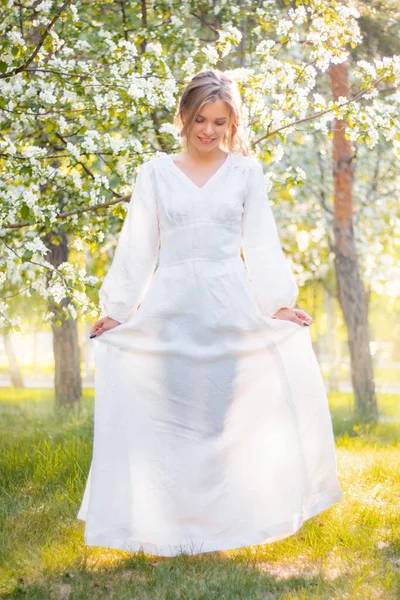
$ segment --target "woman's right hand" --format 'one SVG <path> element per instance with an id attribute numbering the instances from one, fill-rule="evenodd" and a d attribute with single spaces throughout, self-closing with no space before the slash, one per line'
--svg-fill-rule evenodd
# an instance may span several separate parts
<path id="1" fill-rule="evenodd" d="M 121 323 L 107 316 L 102 318 L 95 322 L 90 332 L 90 338 L 99 337 L 106 331 L 112 329 L 121 324 Z"/>
<path id="2" fill-rule="evenodd" d="M 289 320 L 296 323 L 302 327 L 306 327 L 310 325 L 312 321 L 312 317 L 307 313 L 301 309 L 295 308 L 289 308 L 285 307 L 278 310 L 272 317 L 275 318 L 285 320 Z"/>

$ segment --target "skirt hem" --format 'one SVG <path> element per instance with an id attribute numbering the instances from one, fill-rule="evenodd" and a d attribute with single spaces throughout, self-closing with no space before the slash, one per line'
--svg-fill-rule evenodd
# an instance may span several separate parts
<path id="1" fill-rule="evenodd" d="M 84 538 L 86 546 L 97 546 L 130 552 L 143 552 L 150 555 L 172 557 L 182 554 L 198 554 L 215 551 L 239 549 L 244 547 L 275 542 L 295 534 L 306 521 L 342 500 L 343 496 L 341 489 L 329 495 L 324 494 L 312 504 L 304 508 L 302 512 L 294 514 L 292 522 L 287 521 L 267 528 L 268 530 L 245 539 L 235 538 L 229 541 L 215 540 L 196 542 L 192 539 L 181 543 L 172 545 L 163 543 L 146 542 L 134 539 L 128 536 L 124 539 L 120 537 L 113 537 L 109 532 L 85 533 Z M 78 516 L 78 520 L 86 520 Z"/>

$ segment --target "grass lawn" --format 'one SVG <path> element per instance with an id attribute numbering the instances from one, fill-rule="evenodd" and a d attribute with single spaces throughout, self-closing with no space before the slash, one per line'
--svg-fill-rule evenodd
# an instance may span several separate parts
<path id="1" fill-rule="evenodd" d="M 84 523 L 76 519 L 91 459 L 92 438 L 93 390 L 86 390 L 81 415 L 66 419 L 54 415 L 52 391 L 47 389 L 18 391 L 6 389 L 0 391 L 0 487 L 0 597 L 5 599 L 82 600 L 110 599 L 205 600 L 211 599 L 276 600 L 312 599 L 319 600 L 388 600 L 400 598 L 400 396 L 379 394 L 382 423 L 377 426 L 360 426 L 351 419 L 351 394 L 331 394 L 329 398 L 335 431 L 339 477 L 344 496 L 343 500 L 305 523 L 296 534 L 279 542 L 228 551 L 228 558 L 204 555 L 191 559 L 184 555 L 166 559 L 153 556 L 85 546 L 83 539 Z"/>

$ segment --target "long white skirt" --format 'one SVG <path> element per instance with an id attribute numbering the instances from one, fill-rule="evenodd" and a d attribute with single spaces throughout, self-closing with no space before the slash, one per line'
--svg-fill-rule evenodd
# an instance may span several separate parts
<path id="1" fill-rule="evenodd" d="M 93 456 L 85 491 L 77 517 L 85 522 L 85 544 L 164 556 L 229 549 L 277 541 L 295 533 L 305 521 L 341 500 L 342 494 L 337 477 L 332 424 L 324 384 L 312 346 L 309 329 L 290 322 L 252 314 L 245 294 L 233 303 L 209 296 L 206 322 L 198 319 L 205 296 L 190 295 L 189 284 L 180 272 L 180 282 L 184 281 L 188 311 L 180 310 L 178 296 L 174 313 L 163 319 L 150 316 L 140 309 L 133 318 L 95 339 L 95 403 Z M 171 288 L 172 268 L 157 270 L 148 303 L 152 306 L 159 294 Z"/>

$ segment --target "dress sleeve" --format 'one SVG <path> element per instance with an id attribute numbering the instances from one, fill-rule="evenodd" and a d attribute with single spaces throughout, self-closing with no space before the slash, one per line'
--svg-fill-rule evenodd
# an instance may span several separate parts
<path id="1" fill-rule="evenodd" d="M 242 222 L 242 245 L 246 268 L 248 272 L 257 302 L 263 315 L 272 316 L 281 308 L 286 307 L 290 308 L 294 305 L 299 293 L 298 287 L 289 263 L 285 257 L 282 249 L 276 224 L 265 187 L 264 175 L 260 160 L 253 158 L 244 207 Z"/>
<path id="2" fill-rule="evenodd" d="M 99 291 L 99 303 L 104 316 L 108 316 L 121 323 L 126 321 L 131 314 L 136 311 L 145 295 L 155 269 L 158 255 L 160 235 L 157 205 L 150 177 L 149 166 L 145 163 L 140 166 L 137 172 L 134 188 L 123 225 L 120 232 L 117 245 L 111 265 L 103 281 Z"/>

